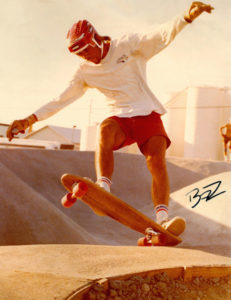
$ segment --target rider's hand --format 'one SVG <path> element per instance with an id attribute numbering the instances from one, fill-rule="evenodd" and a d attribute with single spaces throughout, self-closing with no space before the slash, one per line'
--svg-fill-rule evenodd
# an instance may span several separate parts
<path id="1" fill-rule="evenodd" d="M 37 121 L 37 119 L 35 115 L 32 115 L 25 119 L 17 120 L 13 121 L 13 122 L 8 128 L 7 133 L 6 135 L 10 142 L 14 137 L 16 135 L 19 133 L 25 133 L 25 131 L 28 127 L 33 126 L 31 125 Z"/>
<path id="2" fill-rule="evenodd" d="M 199 2 L 195 1 L 197 2 L 192 2 L 192 3 L 188 11 L 185 12 L 184 19 L 188 22 L 190 23 L 202 13 L 204 12 L 211 13 L 214 8 L 211 5 L 202 3 L 203 2 Z"/>
<path id="3" fill-rule="evenodd" d="M 25 133 L 25 130 L 29 127 L 29 123 L 28 123 L 27 119 L 23 119 L 21 120 L 17 120 L 13 121 L 13 122 L 8 128 L 7 133 L 7 137 L 9 140 L 10 142 L 14 137 L 14 135 L 17 135 L 19 133 Z"/>

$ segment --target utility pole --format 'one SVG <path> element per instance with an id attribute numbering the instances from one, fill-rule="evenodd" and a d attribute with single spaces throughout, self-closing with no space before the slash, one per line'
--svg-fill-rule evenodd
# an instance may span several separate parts
<path id="1" fill-rule="evenodd" d="M 91 121 L 92 109 L 93 100 L 91 97 L 90 101 L 89 108 L 88 124 L 89 127 L 91 125 Z"/>
<path id="2" fill-rule="evenodd" d="M 74 134 L 76 126 L 77 125 L 73 125 L 72 132 L 72 142 L 74 145 Z"/>

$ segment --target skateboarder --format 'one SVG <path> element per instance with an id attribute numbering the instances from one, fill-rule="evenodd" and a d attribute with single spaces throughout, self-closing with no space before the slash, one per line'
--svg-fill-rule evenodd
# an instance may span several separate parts
<path id="1" fill-rule="evenodd" d="M 161 25 L 148 34 L 135 34 L 125 35 L 121 38 L 114 40 L 107 36 L 101 36 L 88 21 L 82 20 L 73 25 L 69 31 L 67 37 L 69 44 L 68 48 L 70 52 L 83 58 L 84 62 L 78 68 L 69 86 L 59 97 L 40 108 L 26 119 L 14 121 L 8 128 L 7 136 L 11 141 L 17 131 L 23 131 L 37 121 L 44 120 L 82 96 L 88 88 L 96 88 L 106 96 L 110 112 L 109 116 L 101 123 L 98 129 L 95 163 L 98 185 L 110 191 L 111 180 L 113 171 L 113 151 L 130 144 L 136 142 L 146 159 L 148 168 L 152 175 L 152 192 L 157 222 L 175 234 L 181 234 L 184 218 L 176 218 L 169 220 L 168 215 L 169 193 L 169 182 L 166 167 L 165 153 L 171 142 L 164 129 L 160 116 L 167 112 L 149 88 L 146 79 L 146 62 L 169 45 L 183 28 L 204 12 L 211 13 L 213 7 L 199 2 L 193 2 L 186 12 Z"/>
<path id="2" fill-rule="evenodd" d="M 224 160 L 227 161 L 231 160 L 231 120 L 230 118 L 230 122 L 226 124 L 221 127 L 220 128 L 220 133 L 222 137 L 223 141 L 224 156 Z"/>

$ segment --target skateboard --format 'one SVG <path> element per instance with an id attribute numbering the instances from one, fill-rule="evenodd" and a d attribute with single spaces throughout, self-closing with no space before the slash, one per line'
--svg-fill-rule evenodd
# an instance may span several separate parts
<path id="1" fill-rule="evenodd" d="M 107 216 L 132 229 L 140 233 L 145 236 L 137 241 L 138 246 L 174 246 L 181 243 L 182 239 L 178 236 L 176 236 L 166 230 L 161 226 L 131 206 L 114 195 L 106 191 L 90 180 L 79 176 L 68 174 L 64 174 L 61 178 L 61 182 L 68 192 L 62 199 L 61 202 L 64 207 L 69 208 L 79 199 L 89 206 L 98 216 Z"/>

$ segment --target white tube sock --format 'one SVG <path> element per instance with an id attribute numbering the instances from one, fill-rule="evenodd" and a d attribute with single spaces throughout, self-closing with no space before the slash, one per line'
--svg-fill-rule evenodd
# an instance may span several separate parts
<path id="1" fill-rule="evenodd" d="M 168 207 L 166 205 L 162 204 L 160 205 L 158 205 L 155 207 L 156 221 L 158 224 L 161 224 L 163 221 L 168 220 Z"/>
<path id="2" fill-rule="evenodd" d="M 103 176 L 98 178 L 96 183 L 101 187 L 105 189 L 106 191 L 110 192 L 110 187 L 112 183 L 112 181 L 108 178 Z"/>

